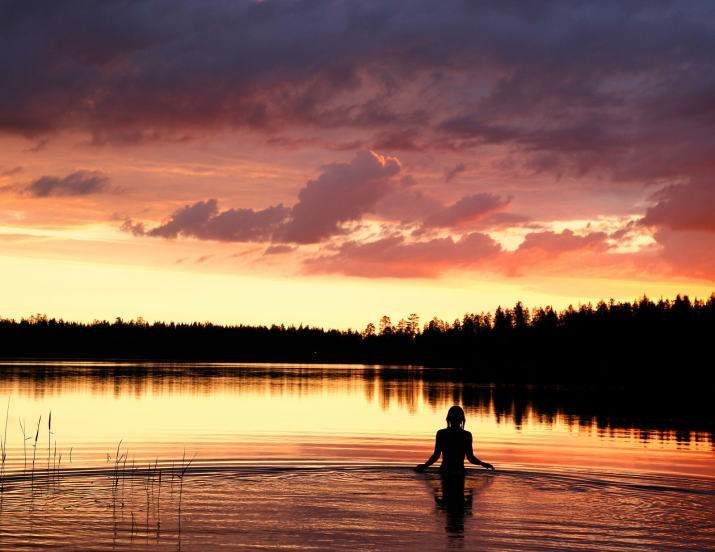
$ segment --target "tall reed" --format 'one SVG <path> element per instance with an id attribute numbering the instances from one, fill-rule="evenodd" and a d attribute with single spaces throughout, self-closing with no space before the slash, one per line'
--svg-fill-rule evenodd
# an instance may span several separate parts
<path id="1" fill-rule="evenodd" d="M 35 465 L 37 446 L 41 421 L 41 414 L 38 419 L 35 438 L 34 437 L 33 448 L 32 468 L 31 473 L 31 481 L 34 485 L 34 477 Z"/>
<path id="2" fill-rule="evenodd" d="M 121 473 L 120 466 L 122 462 L 126 457 L 126 452 L 122 455 L 120 455 L 120 450 L 123 440 L 120 440 L 117 446 L 114 461 L 114 467 L 113 488 L 115 492 L 118 487 L 119 479 Z"/>
<path id="3" fill-rule="evenodd" d="M 186 453 L 185 449 L 182 456 L 182 460 L 181 469 L 179 475 L 179 500 L 178 504 L 179 518 L 179 525 L 181 518 L 181 511 L 183 491 L 183 483 L 184 477 L 195 457 L 195 456 L 188 460 L 188 463 L 186 460 Z"/>
<path id="4" fill-rule="evenodd" d="M 62 457 L 62 454 L 60 451 L 57 461 L 55 469 L 56 477 L 56 482 L 59 487 L 60 480 L 61 466 Z"/>

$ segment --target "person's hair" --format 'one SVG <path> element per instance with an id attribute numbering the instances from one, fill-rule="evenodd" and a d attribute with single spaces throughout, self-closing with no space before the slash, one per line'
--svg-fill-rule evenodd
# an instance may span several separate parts
<path id="1" fill-rule="evenodd" d="M 463 428 L 466 420 L 464 410 L 460 406 L 454 405 L 449 410 L 447 414 L 446 420 L 449 427 L 458 427 Z"/>

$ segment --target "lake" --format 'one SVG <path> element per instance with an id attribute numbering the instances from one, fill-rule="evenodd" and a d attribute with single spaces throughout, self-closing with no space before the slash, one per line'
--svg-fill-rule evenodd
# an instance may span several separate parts
<path id="1" fill-rule="evenodd" d="M 566 549 L 714 549 L 715 543 L 715 462 L 711 408 L 698 399 L 671 401 L 645 393 L 637 400 L 622 391 L 475 385 L 459 381 L 451 370 L 343 365 L 197 364 L 29 361 L 0 363 L 0 421 L 8 408 L 0 513 L 0 548 L 22 550 L 50 547 L 72 550 L 137 549 L 205 550 L 210 548 L 319 550 Z M 411 469 L 431 454 L 435 434 L 452 403 L 464 405 L 477 456 L 496 465 L 496 473 L 475 468 L 459 483 L 442 480 L 434 470 L 420 475 Z"/>

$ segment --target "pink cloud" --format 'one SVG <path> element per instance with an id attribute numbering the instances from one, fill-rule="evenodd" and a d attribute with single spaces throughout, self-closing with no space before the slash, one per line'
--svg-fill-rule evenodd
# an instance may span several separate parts
<path id="1" fill-rule="evenodd" d="M 289 210 L 281 205 L 272 206 L 262 210 L 244 209 L 237 209 L 219 210 L 217 200 L 211 199 L 206 201 L 200 201 L 177 210 L 166 223 L 144 232 L 147 236 L 170 238 L 175 238 L 180 235 L 202 239 L 222 241 L 268 241 L 272 233 L 285 218 Z M 128 221 L 123 224 L 122 228 L 135 234 L 143 232 L 143 226 Z"/>
<path id="2" fill-rule="evenodd" d="M 456 178 L 460 174 L 464 172 L 467 168 L 465 164 L 460 162 L 453 167 L 445 171 L 444 180 L 446 182 L 450 182 Z"/>
<path id="3" fill-rule="evenodd" d="M 274 236 L 277 241 L 300 243 L 314 243 L 342 232 L 341 225 L 348 222 L 360 220 L 365 214 L 373 211 L 378 201 L 396 189 L 397 183 L 394 177 L 401 171 L 401 165 L 397 158 L 383 156 L 371 151 L 359 151 L 350 163 L 335 163 L 326 166 L 319 177 L 308 182 L 299 192 L 298 201 L 291 210 L 288 220 L 278 229 Z"/>
<path id="4" fill-rule="evenodd" d="M 408 180 L 390 194 L 382 198 L 376 205 L 374 211 L 377 215 L 388 220 L 393 220 L 409 224 L 419 221 L 425 216 L 438 211 L 444 208 L 442 202 L 418 189 Z"/>
<path id="5" fill-rule="evenodd" d="M 660 256 L 670 267 L 673 273 L 690 277 L 705 279 L 715 282 L 715 233 L 708 230 L 697 230 L 677 231 L 666 228 L 662 228 L 654 236 L 661 249 Z"/>
<path id="6" fill-rule="evenodd" d="M 454 203 L 445 207 L 425 218 L 424 222 L 424 226 L 429 228 L 442 227 L 454 227 L 476 221 L 483 218 L 487 215 L 503 209 L 509 205 L 511 198 L 505 198 L 489 193 L 479 193 L 463 197 Z"/>
<path id="7" fill-rule="evenodd" d="M 14 176 L 20 173 L 24 170 L 22 166 L 7 167 L 9 168 L 0 166 L 0 177 Z"/>
<path id="8" fill-rule="evenodd" d="M 250 208 L 219 210 L 217 199 L 202 200 L 183 207 L 174 212 L 165 223 L 145 231 L 143 224 L 127 220 L 121 228 L 136 235 L 168 238 L 189 237 L 205 240 L 232 241 L 269 241 L 305 244 L 319 242 L 344 232 L 343 224 L 359 220 L 367 213 L 373 211 L 378 201 L 395 190 L 400 185 L 395 178 L 402 168 L 396 158 L 383 156 L 370 151 L 360 151 L 348 163 L 335 163 L 327 165 L 316 179 L 308 181 L 299 193 L 297 203 L 290 208 L 278 204 L 258 211 Z"/>
<path id="9" fill-rule="evenodd" d="M 568 228 L 560 232 L 546 231 L 532 232 L 526 235 L 524 240 L 516 250 L 501 256 L 497 265 L 500 270 L 512 276 L 522 276 L 532 271 L 550 272 L 577 273 L 588 265 L 601 266 L 608 256 L 607 234 L 603 232 L 594 232 L 583 235 L 578 235 Z M 567 261 L 562 260 L 567 257 Z"/>
<path id="10" fill-rule="evenodd" d="M 607 234 L 603 232 L 594 232 L 583 235 L 578 235 L 569 229 L 565 229 L 559 233 L 551 231 L 533 232 L 526 235 L 524 240 L 517 250 L 521 252 L 539 250 L 547 253 L 558 254 L 563 252 L 582 249 L 603 250 L 606 248 L 606 244 Z"/>
<path id="11" fill-rule="evenodd" d="M 655 205 L 648 208 L 645 215 L 641 221 L 642 225 L 665 227 L 675 230 L 699 230 L 715 232 L 715 180 L 703 179 L 686 184 L 675 186 L 669 186 L 654 195 Z"/>
<path id="12" fill-rule="evenodd" d="M 34 197 L 65 196 L 81 196 L 94 194 L 103 192 L 108 190 L 109 182 L 109 178 L 103 173 L 96 171 L 76 171 L 63 177 L 49 176 L 43 176 L 35 180 L 24 189 L 24 192 Z"/>
<path id="13" fill-rule="evenodd" d="M 366 243 L 351 241 L 339 247 L 336 253 L 324 255 L 308 260 L 305 265 L 306 271 L 314 273 L 338 273 L 366 277 L 434 277 L 449 269 L 457 267 L 475 267 L 496 256 L 501 250 L 500 245 L 484 233 L 470 233 L 456 240 L 449 237 L 408 243 L 402 236 L 393 236 Z"/>
<path id="14" fill-rule="evenodd" d="M 282 255 L 296 250 L 296 247 L 283 244 L 274 245 L 270 246 L 264 251 L 263 255 Z"/>
<path id="15" fill-rule="evenodd" d="M 290 208 L 279 204 L 261 210 L 247 209 L 230 209 L 219 211 L 217 199 L 199 201 L 175 211 L 164 224 L 146 231 L 141 223 L 126 221 L 121 228 L 136 235 L 170 238 L 181 236 L 207 240 L 232 241 L 269 241 L 300 244 L 318 243 L 347 232 L 346 223 L 361 221 L 366 215 L 376 215 L 390 221 L 419 225 L 426 229 L 458 227 L 478 221 L 507 207 L 512 200 L 489 193 L 471 194 L 447 205 L 415 188 L 414 179 L 408 176 L 400 178 L 401 164 L 397 158 L 384 156 L 369 150 L 363 150 L 356 153 L 350 162 L 326 164 L 317 178 L 308 181 L 298 193 L 298 201 Z"/>
<path id="16" fill-rule="evenodd" d="M 535 232 L 527 235 L 526 240 L 515 252 L 504 251 L 498 243 L 486 234 L 473 232 L 456 239 L 449 237 L 408 242 L 403 236 L 393 236 L 365 243 L 352 241 L 345 243 L 334 252 L 309 259 L 304 265 L 307 272 L 313 273 L 324 272 L 369 277 L 434 277 L 451 270 L 466 269 L 504 274 L 512 276 L 522 275 L 525 269 L 543 271 L 549 271 L 556 267 L 562 271 L 565 265 L 557 262 L 560 258 L 568 256 L 571 262 L 580 257 L 593 259 L 587 264 L 600 266 L 607 249 L 605 233 L 597 232 L 580 236 L 566 229 L 562 233 L 548 232 Z"/>

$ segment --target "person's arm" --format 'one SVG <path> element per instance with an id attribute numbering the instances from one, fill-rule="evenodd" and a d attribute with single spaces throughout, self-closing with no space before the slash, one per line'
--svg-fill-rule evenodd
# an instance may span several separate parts
<path id="1" fill-rule="evenodd" d="M 471 433 L 468 433 L 467 437 L 466 450 L 466 455 L 469 462 L 473 464 L 483 466 L 484 468 L 494 470 L 494 468 L 492 464 L 482 461 L 475 456 L 473 450 L 473 441 Z"/>
<path id="2" fill-rule="evenodd" d="M 425 463 L 417 465 L 415 468 L 418 471 L 424 471 L 428 467 L 436 462 L 439 458 L 442 452 L 442 449 L 438 432 L 435 439 L 435 446 L 433 454 L 429 457 Z"/>

